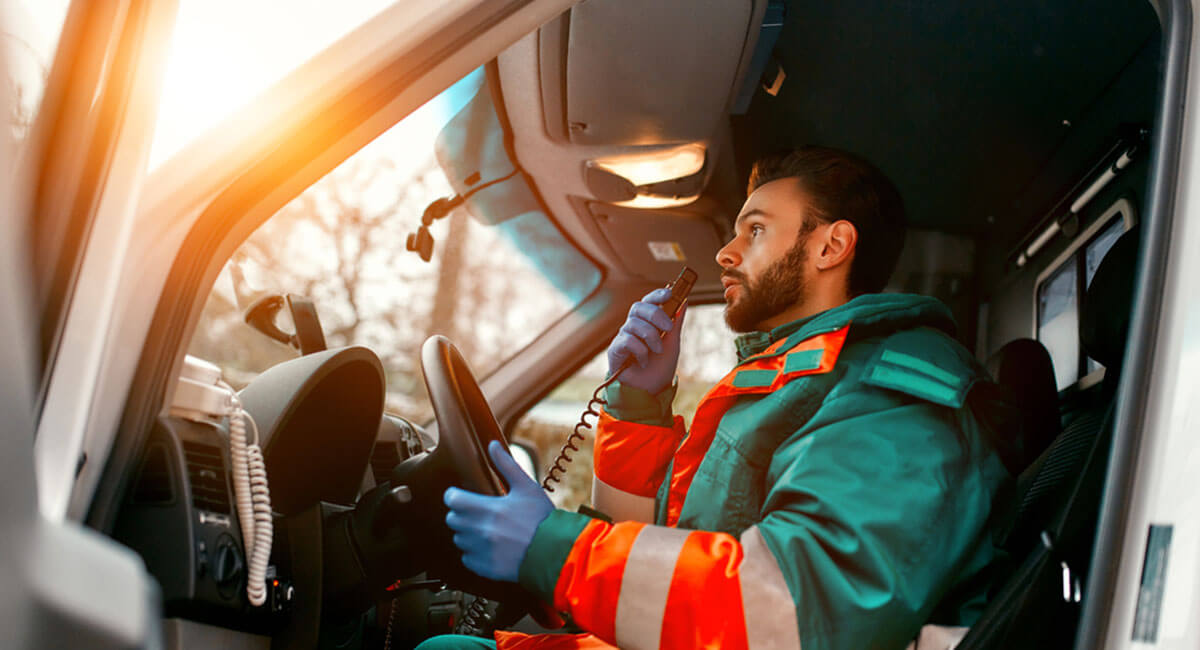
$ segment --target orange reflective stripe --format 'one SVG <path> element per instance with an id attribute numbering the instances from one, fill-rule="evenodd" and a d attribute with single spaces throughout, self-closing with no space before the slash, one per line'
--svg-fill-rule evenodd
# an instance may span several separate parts
<path id="1" fill-rule="evenodd" d="M 767 355 L 772 354 L 777 351 L 784 346 L 788 342 L 786 337 L 779 340 L 769 346 L 759 354 L 763 355 Z"/>
<path id="2" fill-rule="evenodd" d="M 814 350 L 822 350 L 823 352 L 819 365 L 815 368 L 800 370 L 786 374 L 788 378 L 810 374 L 820 374 L 832 371 L 843 347 L 848 334 L 850 325 L 848 324 L 840 329 L 813 337 L 805 340 L 788 350 L 786 354 L 780 355 L 786 359 L 787 355 L 799 352 Z"/>
<path id="3" fill-rule="evenodd" d="M 675 416 L 672 428 L 635 423 L 619 420 L 602 410 L 598 421 L 594 454 L 594 475 L 607 484 L 620 490 L 642 497 L 654 497 L 664 477 L 667 466 L 685 432 L 684 419 L 680 416 Z"/>
<path id="4" fill-rule="evenodd" d="M 747 528 L 739 541 L 726 533 L 695 531 L 636 523 L 609 524 L 591 521 L 577 539 L 556 586 L 555 606 L 570 613 L 578 624 L 600 638 L 596 640 L 626 648 L 715 648 L 798 649 L 800 644 L 795 606 L 780 567 L 756 527 Z M 514 645 L 525 637 L 512 637 L 499 647 L 606 647 L 586 645 Z M 571 643 L 591 640 L 575 637 Z"/>
<path id="5" fill-rule="evenodd" d="M 555 591 L 555 607 L 560 611 L 568 612 L 579 625 L 604 639 L 615 639 L 615 620 L 617 604 L 620 597 L 622 580 L 630 551 L 638 534 L 647 525 L 640 522 L 624 522 L 613 525 L 597 519 L 589 523 L 576 539 L 559 575 Z"/>
<path id="6" fill-rule="evenodd" d="M 736 367 L 705 395 L 697 408 L 689 435 L 683 442 L 676 453 L 669 484 L 666 525 L 674 525 L 678 522 L 686 495 L 693 479 L 710 446 L 717 427 L 726 410 L 741 395 L 775 391 L 789 381 L 800 376 L 828 373 L 833 369 L 844 345 L 850 326 L 847 325 L 837 330 L 817 335 L 801 341 L 784 352 L 773 356 L 752 357 L 750 361 Z M 746 370 L 776 371 L 777 375 L 769 385 L 742 388 L 733 386 L 737 373 Z M 821 357 L 816 367 L 785 373 L 787 354 L 822 349 Z"/>
<path id="7" fill-rule="evenodd" d="M 730 377 L 735 376 L 739 371 L 746 370 L 777 370 L 782 368 L 787 352 L 771 356 L 753 357 L 735 367 L 729 374 Z"/>
<path id="8" fill-rule="evenodd" d="M 705 399 L 733 394 L 771 393 L 781 386 L 796 377 L 830 372 L 835 366 L 838 357 L 847 337 L 850 325 L 848 324 L 837 330 L 817 335 L 801 341 L 787 350 L 769 357 L 766 353 L 751 358 L 737 366 L 727 375 L 706 395 Z M 815 351 L 822 351 L 821 358 L 816 366 L 789 372 L 785 371 L 788 356 L 797 353 Z M 771 371 L 777 374 L 769 384 L 746 386 L 734 385 L 740 372 Z"/>
<path id="9" fill-rule="evenodd" d="M 706 648 L 738 649 L 747 648 L 739 570 L 744 554 L 738 541 L 728 534 L 695 531 L 690 534 L 679 555 L 671 585 L 664 615 L 660 648 Z"/>
<path id="10" fill-rule="evenodd" d="M 498 650 L 608 650 L 616 647 L 591 634 L 547 634 L 531 635 L 517 632 L 497 631 L 494 634 Z"/>
<path id="11" fill-rule="evenodd" d="M 666 517 L 666 525 L 673 526 L 677 522 L 687 490 L 690 486 L 691 480 L 708 450 L 721 418 L 733 400 L 729 397 L 715 398 L 710 397 L 715 388 L 700 403 L 695 413 L 689 434 L 676 452 L 670 478 Z"/>

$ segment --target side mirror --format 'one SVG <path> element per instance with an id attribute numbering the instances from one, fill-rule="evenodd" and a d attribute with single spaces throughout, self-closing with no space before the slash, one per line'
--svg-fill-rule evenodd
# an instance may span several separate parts
<path id="1" fill-rule="evenodd" d="M 291 347 L 305 355 L 326 350 L 327 346 L 314 303 L 308 298 L 294 294 L 269 294 L 255 301 L 244 311 L 244 321 L 250 326 L 271 338 Z M 276 324 L 276 317 L 285 306 L 287 307 L 296 331 L 293 335 L 283 331 Z"/>

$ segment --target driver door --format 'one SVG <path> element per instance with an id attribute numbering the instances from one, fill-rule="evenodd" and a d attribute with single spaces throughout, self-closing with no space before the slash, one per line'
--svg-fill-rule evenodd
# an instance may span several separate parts
<path id="1" fill-rule="evenodd" d="M 46 391 L 56 363 L 59 339 L 96 217 L 115 196 L 127 194 L 136 184 L 136 161 L 121 160 L 124 117 L 131 109 L 131 91 L 140 82 L 136 64 L 148 31 L 171 14 L 166 3 L 112 2 L 96 3 L 77 0 L 56 17 L 54 3 L 5 3 L 3 35 L 7 41 L 0 62 L 9 82 L 0 87 L 0 103 L 9 119 L 7 137 L 0 138 L 0 305 L 0 367 L 4 368 L 0 401 L 0 471 L 4 477 L 0 498 L 0 573 L 4 577 L 0 600 L 0 645 L 6 648 L 45 647 L 131 648 L 161 647 L 158 589 L 138 556 L 112 541 L 69 520 L 49 515 L 39 502 L 41 473 L 35 462 L 36 432 Z M 17 39 L 27 55 L 36 34 L 27 27 L 61 18 L 57 43 L 50 46 L 44 68 L 20 59 L 21 48 L 10 46 Z"/>

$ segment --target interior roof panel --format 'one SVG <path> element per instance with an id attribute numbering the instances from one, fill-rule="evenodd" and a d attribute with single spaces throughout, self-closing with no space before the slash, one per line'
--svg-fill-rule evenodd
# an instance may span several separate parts
<path id="1" fill-rule="evenodd" d="M 913 226 L 974 235 L 985 232 L 987 215 L 1001 217 L 1088 114 L 1104 108 L 1095 104 L 1158 30 L 1157 18 L 1147 2 L 1131 1 L 1083 7 L 1079 4 L 1015 0 L 961 3 L 870 2 L 844 3 L 801 0 L 789 3 L 787 19 L 775 55 L 788 77 L 775 98 L 759 89 L 747 115 L 733 118 L 739 172 L 744 179 L 752 160 L 770 151 L 811 142 L 857 151 L 876 164 L 900 186 Z M 1153 97 L 1149 95 L 1133 103 L 1146 106 L 1120 119 L 1130 121 L 1150 119 Z"/>

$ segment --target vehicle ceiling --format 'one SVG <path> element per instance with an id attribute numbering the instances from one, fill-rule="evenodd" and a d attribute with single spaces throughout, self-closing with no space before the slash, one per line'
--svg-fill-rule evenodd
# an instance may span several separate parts
<path id="1" fill-rule="evenodd" d="M 1005 256 L 1116 141 L 1122 125 L 1150 126 L 1158 81 L 1159 27 L 1152 5 L 1142 0 L 1087 5 L 1032 0 L 926 3 L 871 0 L 853 3 L 795 0 L 785 3 L 786 17 L 772 56 L 787 75 L 776 96 L 769 95 L 757 78 L 747 82 L 756 89 L 745 114 L 730 115 L 747 73 L 768 0 L 740 4 L 709 0 L 591 0 L 512 47 L 499 57 L 499 74 L 517 155 L 551 212 L 572 238 L 608 269 L 609 277 L 665 282 L 679 267 L 648 259 L 645 241 L 678 239 L 702 274 L 696 290 L 720 296 L 712 259 L 743 199 L 749 164 L 763 153 L 804 144 L 821 144 L 851 150 L 874 162 L 897 183 L 906 201 L 911 227 L 986 243 L 979 256 Z M 618 150 L 701 140 L 710 150 L 710 176 L 704 199 L 683 209 L 618 211 L 594 201 L 581 173 L 589 159 Z M 584 111 L 601 127 L 592 132 L 574 130 Z"/>
<path id="2" fill-rule="evenodd" d="M 1151 119 L 1158 23 L 1150 4 L 1141 0 L 1104 3 L 1046 2 L 1042 0 L 1004 0 L 929 3 L 882 0 L 848 3 L 801 0 L 790 2 L 775 56 L 788 76 L 775 98 L 759 90 L 747 114 L 732 119 L 739 178 L 745 178 L 751 161 L 765 153 L 810 142 L 857 151 L 883 169 L 900 187 L 913 226 L 974 236 L 989 234 L 988 216 L 1020 228 L 1057 197 L 1036 196 L 1035 180 L 1064 192 L 1077 178 L 1045 178 L 1045 174 L 1081 174 L 1113 140 L 1117 123 Z M 1119 84 L 1122 73 L 1136 67 L 1136 83 Z"/>

